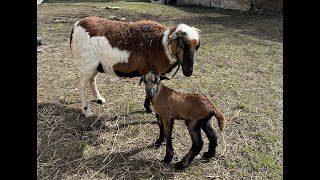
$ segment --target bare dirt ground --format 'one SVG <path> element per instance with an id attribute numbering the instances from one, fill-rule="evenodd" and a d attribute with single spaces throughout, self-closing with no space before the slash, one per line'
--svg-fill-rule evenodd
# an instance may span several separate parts
<path id="1" fill-rule="evenodd" d="M 199 7 L 190 7 L 168 6 L 144 3 L 43 3 L 38 6 L 37 24 L 38 36 L 42 37 L 42 45 L 38 47 L 37 68 L 37 175 L 38 179 L 282 179 L 283 151 L 282 141 L 283 107 L 283 84 L 282 80 L 283 74 L 282 14 L 265 12 L 245 12 Z M 175 121 L 173 133 L 173 142 L 175 157 L 171 164 L 161 163 L 165 153 L 165 146 L 154 148 L 153 143 L 158 136 L 158 125 L 154 115 L 144 113 L 143 103 L 144 99 L 144 87 L 138 85 L 139 78 L 126 79 L 100 74 L 97 80 L 98 87 L 108 103 L 101 106 L 91 101 L 90 105 L 95 116 L 87 120 L 80 112 L 80 102 L 77 89 L 78 73 L 72 61 L 69 46 L 69 37 L 73 23 L 85 16 L 97 16 L 104 17 L 115 16 L 119 18 L 125 17 L 127 21 L 150 19 L 169 25 L 184 23 L 194 26 L 202 30 L 200 47 L 196 59 L 193 76 L 189 78 L 184 77 L 181 71 L 170 81 L 163 82 L 168 86 L 184 92 L 199 92 L 207 94 L 225 114 L 228 120 L 225 133 L 226 149 L 224 156 L 219 156 L 224 149 L 219 132 L 218 137 L 217 157 L 205 163 L 198 156 L 185 171 L 175 171 L 172 165 L 185 155 L 191 146 L 191 141 L 183 121 Z M 121 10 L 104 9 L 107 5 L 121 7 Z M 200 154 L 206 151 L 208 141 L 203 133 L 205 144 Z M 213 117 L 212 122 L 214 129 L 218 130 L 216 121 Z M 91 98 L 89 89 L 87 98 Z"/>

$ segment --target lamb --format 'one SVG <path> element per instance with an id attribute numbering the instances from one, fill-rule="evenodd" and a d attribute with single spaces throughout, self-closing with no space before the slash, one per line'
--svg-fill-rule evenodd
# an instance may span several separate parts
<path id="1" fill-rule="evenodd" d="M 189 166 L 196 155 L 197 157 L 203 146 L 203 141 L 201 135 L 200 128 L 204 131 L 209 140 L 209 150 L 203 154 L 203 158 L 208 159 L 216 155 L 217 137 L 215 132 L 210 123 L 210 120 L 212 116 L 216 117 L 221 132 L 225 129 L 226 119 L 224 115 L 204 94 L 190 93 L 181 93 L 167 87 L 161 83 L 162 79 L 170 79 L 163 75 L 159 75 L 154 72 L 150 72 L 142 77 L 141 76 L 140 83 L 145 82 L 145 89 L 147 97 L 151 100 L 156 116 L 159 121 L 160 135 L 158 139 L 156 140 L 155 145 L 159 146 L 166 138 L 166 154 L 163 162 L 170 163 L 173 157 L 172 134 L 172 130 L 174 119 L 184 119 L 192 139 L 192 147 L 186 156 L 179 162 L 175 166 L 176 169 L 183 169 Z"/>
<path id="2" fill-rule="evenodd" d="M 177 65 L 181 65 L 183 73 L 187 78 L 193 74 L 193 68 L 195 52 L 200 46 L 200 30 L 189 26 L 185 24 L 181 24 L 171 27 L 167 27 L 154 21 L 122 22 L 109 20 L 104 18 L 94 17 L 86 17 L 76 22 L 73 27 L 70 38 L 70 44 L 71 52 L 74 57 L 74 61 L 80 72 L 79 85 L 79 92 L 81 103 L 81 111 L 87 118 L 93 115 L 89 109 L 85 89 L 88 82 L 93 96 L 96 102 L 100 104 L 107 102 L 100 94 L 96 84 L 96 77 L 98 72 L 121 77 L 140 77 L 153 70 L 160 74 L 165 74 L 171 72 Z M 147 112 L 152 112 L 150 101 L 146 97 L 144 105 Z"/>

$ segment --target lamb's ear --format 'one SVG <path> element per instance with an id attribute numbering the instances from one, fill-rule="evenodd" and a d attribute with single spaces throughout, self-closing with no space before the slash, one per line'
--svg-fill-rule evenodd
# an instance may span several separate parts
<path id="1" fill-rule="evenodd" d="M 160 80 L 171 80 L 169 78 L 163 75 L 160 75 Z"/>
<path id="2" fill-rule="evenodd" d="M 139 84 L 140 86 L 141 84 L 144 80 L 144 76 L 143 75 L 140 79 Z"/>

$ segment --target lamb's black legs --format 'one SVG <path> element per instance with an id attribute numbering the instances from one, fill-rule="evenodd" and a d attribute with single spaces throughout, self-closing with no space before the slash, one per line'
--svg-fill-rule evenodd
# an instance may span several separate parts
<path id="1" fill-rule="evenodd" d="M 209 146 L 208 151 L 203 154 L 203 158 L 208 159 L 215 156 L 217 143 L 217 136 L 214 130 L 211 125 L 210 121 L 209 120 L 201 122 L 201 128 L 206 134 L 209 140 Z"/>
<path id="2" fill-rule="evenodd" d="M 215 156 L 216 152 L 217 141 L 217 137 L 216 133 L 212 127 L 208 118 L 204 120 L 194 121 L 190 121 L 186 120 L 186 124 L 190 134 L 192 141 L 192 146 L 188 153 L 180 162 L 176 163 L 175 168 L 179 170 L 183 169 L 189 166 L 193 160 L 200 152 L 202 148 L 204 143 L 201 134 L 201 128 L 205 133 L 209 140 L 209 146 L 208 151 L 203 154 L 203 158 L 208 159 Z M 174 119 L 164 119 L 156 114 L 156 116 L 159 122 L 160 133 L 159 137 L 155 143 L 156 146 L 160 146 L 163 141 L 164 143 L 164 137 L 166 140 L 166 154 L 164 158 L 164 162 L 168 163 L 172 161 L 173 156 L 172 135 L 172 131 Z"/>
<path id="3" fill-rule="evenodd" d="M 188 167 L 196 155 L 198 155 L 202 148 L 204 143 L 201 136 L 200 125 L 198 122 L 192 121 L 186 121 L 187 126 L 192 140 L 192 146 L 190 150 L 186 156 L 179 162 L 175 165 L 175 168 L 179 170 Z"/>
<path id="4" fill-rule="evenodd" d="M 167 163 L 171 162 L 172 158 L 173 158 L 173 154 L 172 137 L 172 132 L 173 124 L 174 120 L 172 119 L 162 119 L 160 118 L 163 124 L 164 133 L 166 141 L 166 154 L 164 158 L 164 162 Z"/>
<path id="5" fill-rule="evenodd" d="M 162 121 L 158 118 L 160 118 L 158 114 L 156 114 L 157 119 L 159 124 L 160 134 L 158 139 L 156 140 L 155 145 L 157 147 L 159 147 L 160 146 L 163 141 L 164 143 L 164 127 Z"/>
<path id="6" fill-rule="evenodd" d="M 151 106 L 151 102 L 149 98 L 147 97 L 146 97 L 144 102 L 144 106 L 146 110 L 147 113 L 151 113 L 153 111 Z"/>

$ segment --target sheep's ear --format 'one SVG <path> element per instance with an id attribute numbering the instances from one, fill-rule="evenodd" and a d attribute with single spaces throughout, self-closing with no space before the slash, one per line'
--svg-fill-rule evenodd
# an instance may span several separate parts
<path id="1" fill-rule="evenodd" d="M 175 33 L 173 33 L 170 38 L 172 40 L 179 38 L 177 37 L 179 36 Z"/>
<path id="2" fill-rule="evenodd" d="M 169 44 L 174 40 L 178 38 L 178 35 L 175 33 L 173 33 L 173 34 L 169 36 L 168 40 L 168 44 Z"/>
<path id="3" fill-rule="evenodd" d="M 160 75 L 160 80 L 171 80 L 169 78 L 163 75 Z"/>
<path id="4" fill-rule="evenodd" d="M 195 30 L 196 30 L 196 31 L 199 35 L 201 32 L 201 30 L 195 27 L 191 27 Z"/>
<path id="5" fill-rule="evenodd" d="M 139 84 L 140 86 L 141 84 L 144 80 L 144 76 L 143 75 L 140 79 Z"/>

